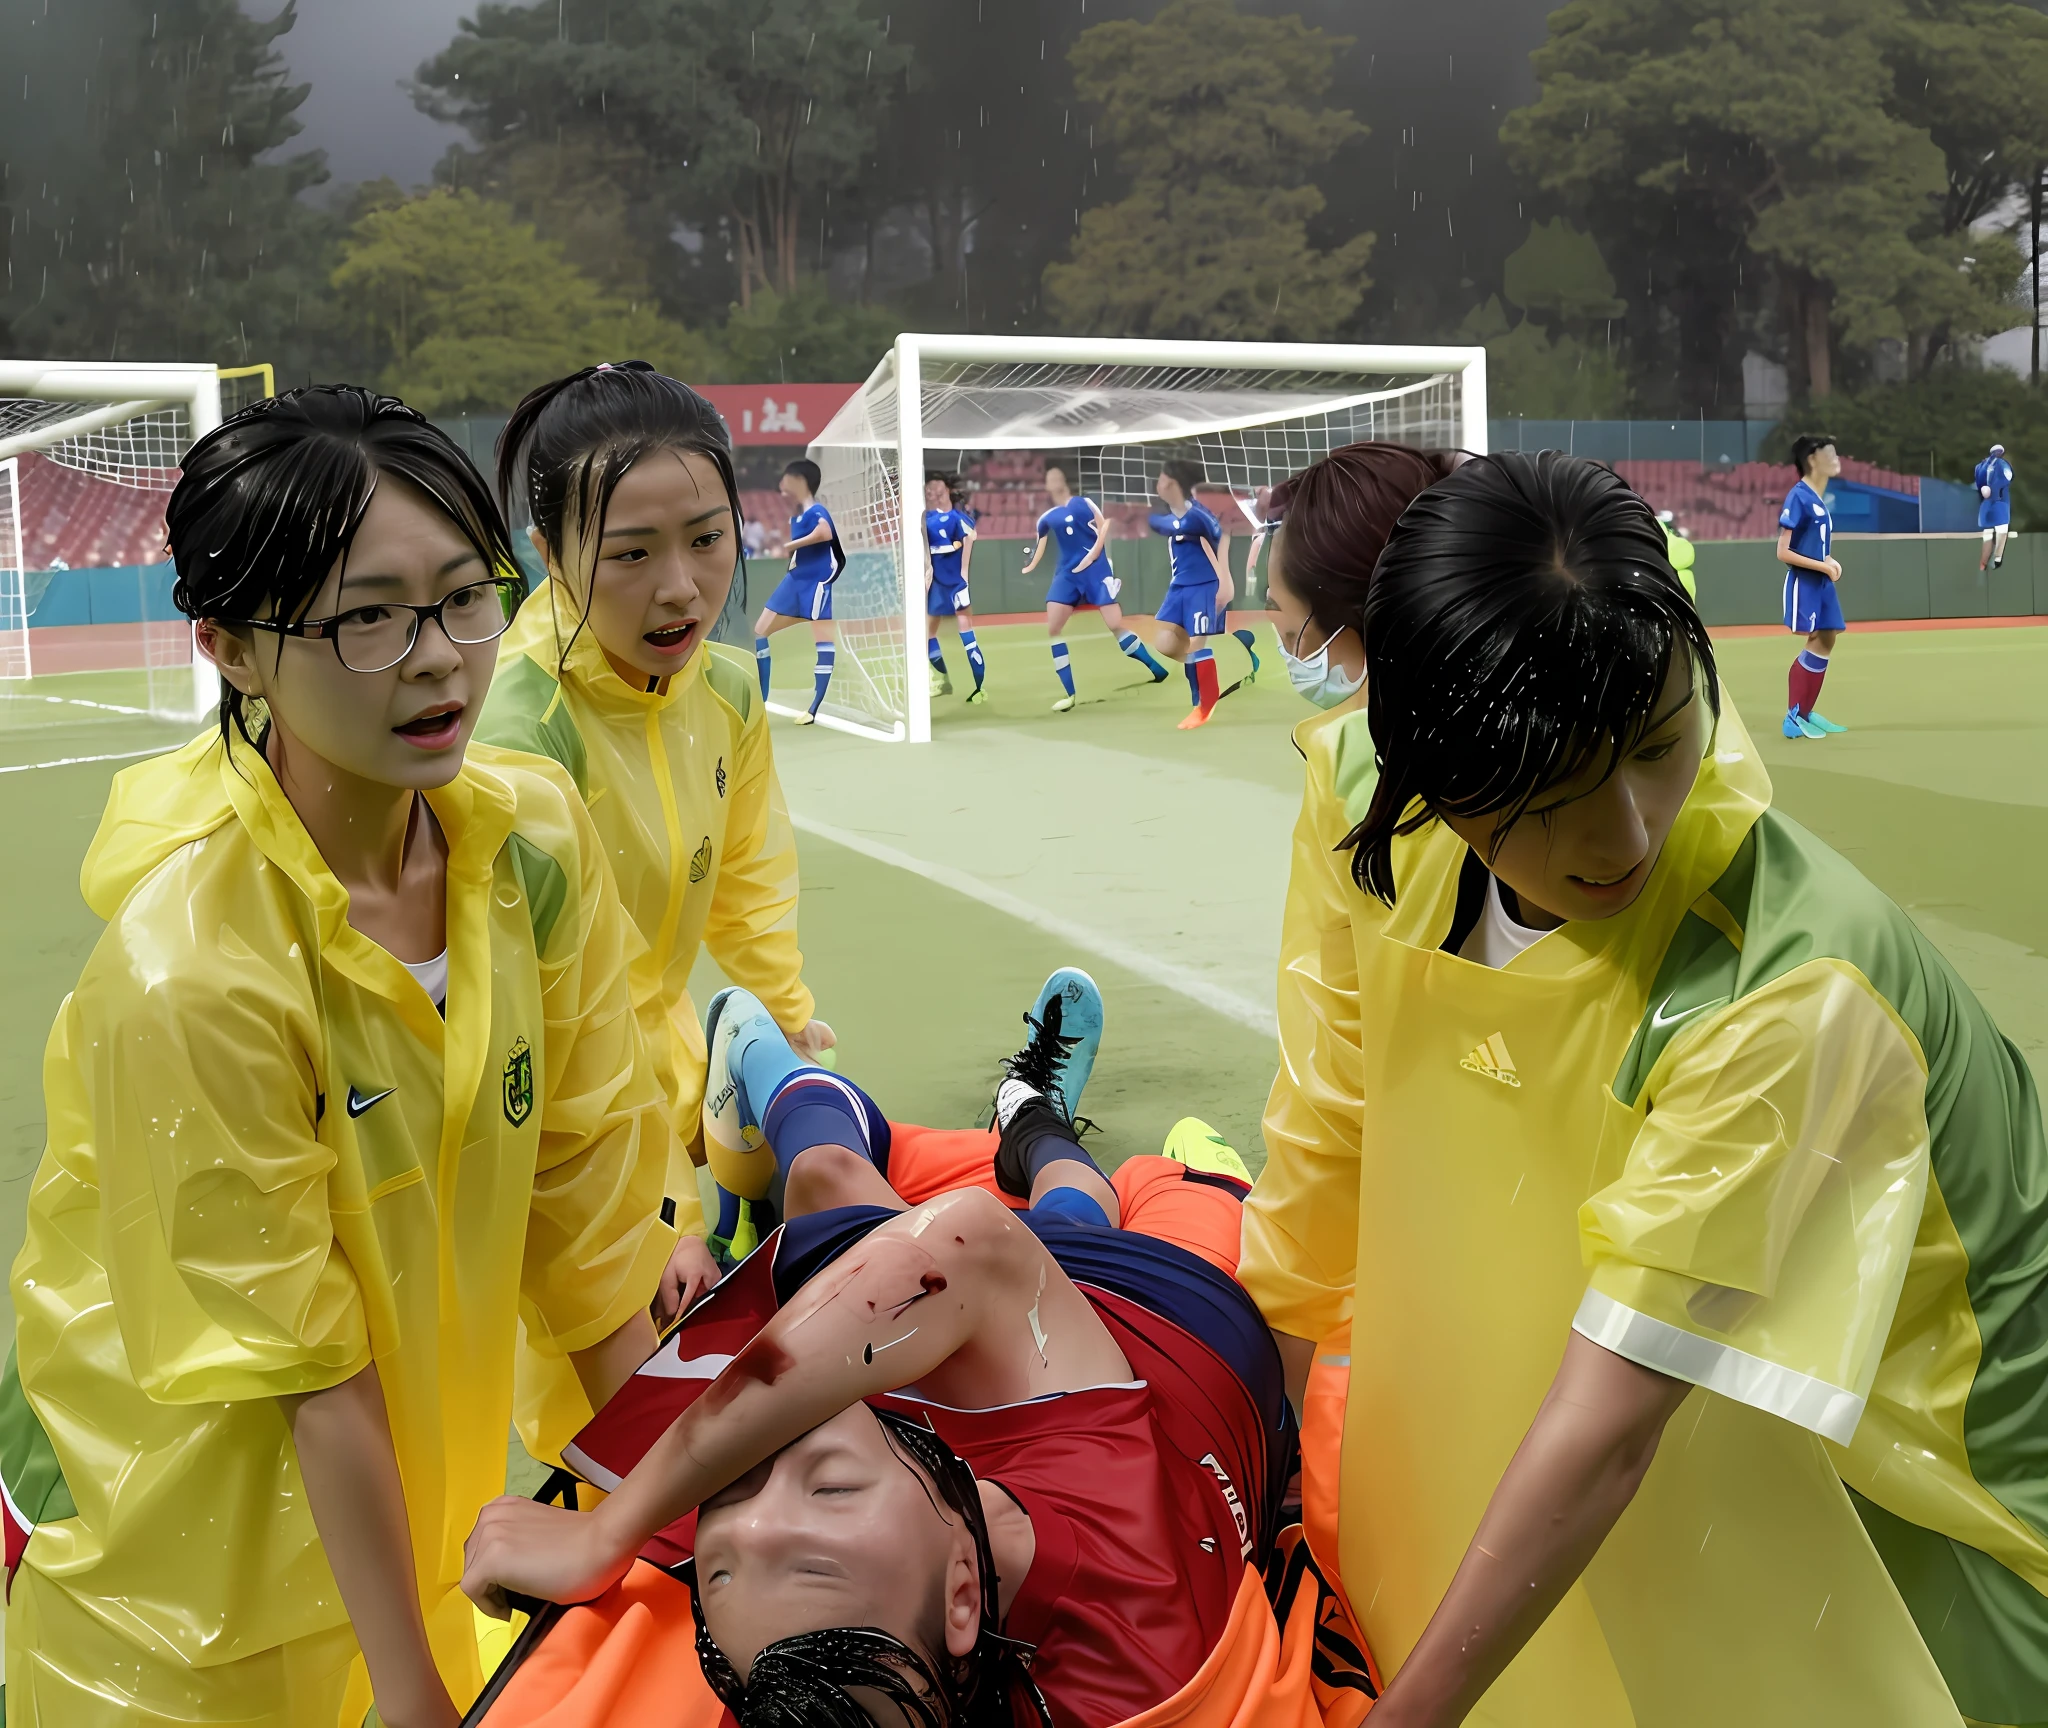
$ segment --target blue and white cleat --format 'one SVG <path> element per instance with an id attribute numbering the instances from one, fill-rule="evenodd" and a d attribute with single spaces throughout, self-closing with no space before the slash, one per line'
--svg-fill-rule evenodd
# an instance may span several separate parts
<path id="1" fill-rule="evenodd" d="M 1781 727 L 1783 736 L 1788 739 L 1798 739 L 1809 736 L 1797 711 L 1788 709 Z"/>
<path id="2" fill-rule="evenodd" d="M 1089 974 L 1079 968 L 1063 967 L 1046 979 L 1026 1020 L 1036 1030 L 1043 1027 L 1053 1040 L 1049 1069 L 1038 1088 L 1055 1096 L 1060 1107 L 1070 1119 L 1077 1117 L 1083 1092 L 1091 1076 L 1102 1039 L 1105 1012 L 1099 988 Z M 1057 1020 L 1046 1026 L 1057 1002 Z"/>
<path id="3" fill-rule="evenodd" d="M 1813 728 L 1817 728 L 1820 734 L 1825 735 L 1838 734 L 1844 732 L 1846 728 L 1814 712 L 1803 717 L 1806 723 Z M 1813 736 L 1814 732 L 1808 732 L 1807 736 Z"/>
<path id="4" fill-rule="evenodd" d="M 743 1046 L 767 1032 L 786 1044 L 779 1029 L 758 999 L 738 987 L 727 987 L 712 998 L 706 1014 L 707 1069 L 702 1108 L 703 1138 L 707 1163 L 717 1185 L 745 1201 L 766 1197 L 776 1174 L 776 1163 L 761 1131 L 758 1112 L 751 1109 L 738 1073 Z"/>

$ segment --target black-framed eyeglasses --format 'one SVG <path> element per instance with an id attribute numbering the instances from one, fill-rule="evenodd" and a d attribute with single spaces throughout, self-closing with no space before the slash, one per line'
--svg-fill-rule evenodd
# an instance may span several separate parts
<path id="1" fill-rule="evenodd" d="M 507 576 L 488 579 L 460 587 L 430 606 L 386 601 L 355 607 L 328 617 L 288 623 L 257 619 L 239 620 L 246 626 L 288 637 L 330 640 L 343 667 L 361 673 L 378 673 L 400 663 L 411 651 L 425 622 L 431 619 L 457 645 L 476 645 L 492 641 L 505 634 L 528 590 L 523 577 Z"/>

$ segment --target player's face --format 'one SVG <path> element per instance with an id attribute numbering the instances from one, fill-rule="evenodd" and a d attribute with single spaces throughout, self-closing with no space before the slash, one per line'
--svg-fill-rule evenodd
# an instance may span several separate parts
<path id="1" fill-rule="evenodd" d="M 202 626 L 202 639 L 236 689 L 264 700 L 291 756 L 310 755 L 360 782 L 419 790 L 443 786 L 458 774 L 496 663 L 497 641 L 455 643 L 439 623 L 423 621 L 409 653 L 396 664 L 372 673 L 351 670 L 336 653 L 335 640 Z M 362 661 L 362 639 L 375 647 L 375 623 L 395 624 L 389 609 L 398 604 L 430 605 L 494 576 L 465 536 L 419 491 L 390 475 L 380 477 L 349 552 L 336 562 L 303 616 L 316 620 L 356 612 L 346 647 Z M 502 629 L 502 603 L 494 590 L 484 587 L 458 603 L 463 613 Z M 294 769 L 303 776 L 311 765 L 300 759 Z"/>
<path id="2" fill-rule="evenodd" d="M 949 490 L 943 481 L 934 479 L 926 482 L 924 495 L 927 509 L 933 511 L 943 511 L 949 508 L 951 503 Z"/>
<path id="3" fill-rule="evenodd" d="M 1478 853 L 1521 902 L 1525 920 L 1536 924 L 1604 919 L 1625 910 L 1640 894 L 1696 778 L 1713 718 L 1688 655 L 1680 648 L 1674 654 L 1649 727 L 1604 782 L 1598 779 L 1606 757 L 1571 780 L 1539 794 L 1529 810 L 1501 835 L 1498 815 L 1444 819 Z"/>
<path id="4" fill-rule="evenodd" d="M 1045 485 L 1049 499 L 1056 504 L 1064 502 L 1071 494 L 1070 484 L 1063 470 L 1055 468 L 1046 470 Z"/>
<path id="5" fill-rule="evenodd" d="M 700 452 L 667 450 L 648 453 L 620 478 L 605 515 L 589 603 L 589 628 L 617 670 L 650 680 L 670 677 L 695 654 L 724 605 L 735 573 L 735 524 L 723 482 L 713 461 Z"/>
<path id="6" fill-rule="evenodd" d="M 1168 475 L 1162 472 L 1155 481 L 1154 494 L 1172 509 L 1177 511 L 1184 500 L 1184 494 L 1178 484 Z"/>
<path id="7" fill-rule="evenodd" d="M 1821 447 L 1809 460 L 1809 475 L 1813 480 L 1823 481 L 1836 477 L 1841 473 L 1841 459 L 1835 446 L 1829 445 Z"/>
<path id="8" fill-rule="evenodd" d="M 786 473 L 778 480 L 778 489 L 782 497 L 796 510 L 806 507 L 811 500 L 811 494 L 802 479 L 797 475 Z"/>
<path id="9" fill-rule="evenodd" d="M 940 1507 L 926 1480 L 893 1449 L 871 1410 L 856 1404 L 706 1501 L 699 1514 L 695 1550 L 706 1627 L 743 1680 L 767 1645 L 800 1633 L 835 1627 L 875 1626 L 937 1658 L 971 1652 L 979 1631 L 980 1597 L 975 1545 L 964 1520 Z"/>

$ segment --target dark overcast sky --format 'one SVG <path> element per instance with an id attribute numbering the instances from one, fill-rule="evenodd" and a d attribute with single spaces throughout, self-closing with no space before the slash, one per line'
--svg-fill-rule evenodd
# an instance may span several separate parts
<path id="1" fill-rule="evenodd" d="M 427 182 L 442 151 L 459 136 L 458 130 L 438 125 L 419 113 L 399 84 L 454 37 L 459 19 L 474 12 L 474 0 L 299 0 L 297 24 L 279 43 L 297 80 L 311 82 L 312 90 L 299 115 L 305 127 L 300 146 L 325 149 L 336 181 L 351 182 L 387 175 L 408 186 Z M 245 9 L 253 16 L 274 17 L 277 0 L 247 0 Z"/>

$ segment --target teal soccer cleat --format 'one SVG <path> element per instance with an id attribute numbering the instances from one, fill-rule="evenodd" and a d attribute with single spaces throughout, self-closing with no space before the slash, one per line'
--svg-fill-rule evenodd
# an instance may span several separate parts
<path id="1" fill-rule="evenodd" d="M 1824 735 L 1838 734 L 1844 732 L 1846 728 L 1814 712 L 1803 717 L 1806 723 Z M 1807 736 L 1813 736 L 1813 732 L 1808 732 Z"/>
<path id="2" fill-rule="evenodd" d="M 1026 1052 L 1041 1056 L 1044 1072 L 1027 1075 L 1033 1085 L 1052 1096 L 1069 1119 L 1078 1117 L 1081 1096 L 1090 1078 L 1102 1038 L 1104 1011 L 1100 990 L 1090 975 L 1078 968 L 1064 967 L 1054 972 L 1044 983 L 1026 1020 L 1036 1034 Z"/>

